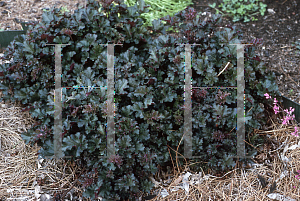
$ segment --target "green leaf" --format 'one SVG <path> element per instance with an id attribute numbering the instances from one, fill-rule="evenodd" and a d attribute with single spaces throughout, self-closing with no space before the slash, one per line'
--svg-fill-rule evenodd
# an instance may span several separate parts
<path id="1" fill-rule="evenodd" d="M 140 151 L 144 151 L 144 147 L 145 148 L 141 143 L 137 143 L 135 146 L 135 150 L 136 152 Z"/>
<path id="2" fill-rule="evenodd" d="M 244 22 L 249 22 L 251 20 L 249 19 L 245 16 L 244 18 Z"/>
<path id="3" fill-rule="evenodd" d="M 45 24 L 50 24 L 50 22 L 54 20 L 54 15 L 50 12 L 43 12 L 42 17 L 42 21 L 45 22 L 47 23 Z"/>
<path id="4" fill-rule="evenodd" d="M 88 148 L 90 152 L 92 152 L 96 150 L 97 148 L 100 149 L 101 149 L 101 143 L 106 146 L 106 145 L 104 142 L 103 144 L 101 138 L 93 138 L 89 140 L 89 144 Z M 95 146 L 90 146 L 93 145 Z"/>
<path id="5" fill-rule="evenodd" d="M 20 90 L 15 92 L 15 97 L 21 100 L 25 99 L 26 103 L 27 101 L 26 102 L 27 94 L 27 90 L 23 88 Z"/>
<path id="6" fill-rule="evenodd" d="M 151 95 L 149 95 L 149 97 L 148 95 L 146 99 L 145 97 L 144 103 L 144 107 L 147 108 L 148 108 L 148 106 L 152 104 L 153 102 L 154 104 L 153 100 L 153 96 Z"/>
<path id="7" fill-rule="evenodd" d="M 131 139 L 129 135 L 125 135 L 121 137 L 117 140 L 117 145 L 118 143 L 121 148 L 126 148 L 131 147 L 131 142 L 130 144 L 131 140 Z"/>
<path id="8" fill-rule="evenodd" d="M 78 121 L 78 127 L 88 126 L 86 125 L 88 125 L 88 121 L 86 120 L 82 120 L 82 119 Z"/>
<path id="9" fill-rule="evenodd" d="M 97 129 L 97 130 L 101 135 L 105 135 L 106 133 L 102 125 L 103 124 L 99 124 L 99 125 Z M 100 123 L 99 121 L 98 123 Z"/>
<path id="10" fill-rule="evenodd" d="M 164 26 L 160 23 L 160 20 L 156 20 L 155 18 L 152 22 L 153 28 L 155 30 L 157 30 L 161 28 L 162 27 Z"/>
<path id="11" fill-rule="evenodd" d="M 34 54 L 34 43 L 29 43 L 29 41 L 25 41 L 24 43 L 24 47 L 23 51 L 26 52 L 31 53 L 29 54 Z"/>
<path id="12" fill-rule="evenodd" d="M 212 3 L 214 4 L 209 4 L 210 7 L 215 8 L 216 4 L 217 3 Z"/>
<path id="13" fill-rule="evenodd" d="M 160 93 L 161 97 L 162 95 L 163 97 L 160 101 L 160 103 L 165 102 L 172 102 L 174 98 L 175 99 L 177 98 L 177 94 L 173 93 L 171 90 L 171 88 L 163 88 L 163 89 Z M 165 95 L 168 94 L 167 96 Z"/>
<path id="14" fill-rule="evenodd" d="M 127 79 L 118 79 L 116 82 L 115 88 L 116 86 L 116 92 L 122 94 L 129 94 L 125 91 L 124 90 L 124 89 L 129 88 Z"/>
<path id="15" fill-rule="evenodd" d="M 31 113 L 32 117 L 36 118 L 37 117 L 41 114 L 41 112 L 39 108 L 37 108 Z"/>
<path id="16" fill-rule="evenodd" d="M 87 149 L 87 143 L 85 141 L 85 135 L 82 135 L 82 138 L 81 135 L 78 131 L 75 135 L 68 136 L 64 138 L 63 137 L 63 142 L 62 149 L 63 151 L 70 150 L 74 147 L 72 146 L 76 146 L 77 151 L 76 152 L 76 157 L 79 157 L 83 149 Z"/>
<path id="17" fill-rule="evenodd" d="M 135 102 L 132 108 L 134 112 L 135 110 L 137 112 L 136 115 L 137 119 L 139 116 L 139 118 L 143 118 L 144 117 L 142 112 L 143 104 L 142 102 Z"/>
<path id="18" fill-rule="evenodd" d="M 148 91 L 146 86 L 141 86 L 139 87 L 135 90 L 133 94 L 134 94 L 134 96 L 138 97 L 142 97 L 146 94 L 147 94 Z"/>

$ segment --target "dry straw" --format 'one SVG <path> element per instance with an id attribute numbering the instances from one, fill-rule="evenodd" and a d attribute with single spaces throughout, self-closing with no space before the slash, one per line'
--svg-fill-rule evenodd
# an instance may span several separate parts
<path id="1" fill-rule="evenodd" d="M 271 200 L 294 201 L 300 200 L 300 184 L 299 180 L 295 178 L 295 172 L 300 169 L 300 139 L 290 134 L 294 131 L 296 123 L 292 126 L 282 126 L 278 117 L 273 115 L 267 120 L 273 124 L 265 130 L 253 130 L 257 134 L 266 136 L 267 142 L 262 146 L 258 148 L 259 154 L 253 160 L 255 165 L 245 168 L 240 168 L 236 167 L 232 170 L 220 176 L 214 176 L 212 171 L 206 172 L 191 173 L 188 163 L 184 168 L 179 168 L 181 171 L 174 170 L 172 176 L 168 175 L 168 180 L 157 182 L 161 178 L 155 178 L 156 189 L 152 193 L 158 195 L 152 201 L 158 200 L 163 201 L 188 200 L 222 200 L 226 201 L 265 200 Z M 189 178 L 183 181 L 184 177 Z"/>
<path id="2" fill-rule="evenodd" d="M 24 108 L 18 103 L 13 105 L 2 102 L 0 105 L 0 139 L 1 143 L 0 149 L 1 153 L 0 164 L 0 200 L 35 200 L 38 198 L 41 200 L 48 200 L 55 197 L 61 199 L 63 197 L 70 200 L 79 200 L 83 191 L 82 185 L 79 181 L 79 175 L 85 173 L 77 161 L 70 162 L 60 159 L 61 160 L 51 159 L 39 159 L 37 154 L 39 149 L 36 144 L 32 147 L 25 144 L 21 137 L 21 133 L 30 128 L 35 122 L 31 117 L 29 112 L 20 112 Z"/>

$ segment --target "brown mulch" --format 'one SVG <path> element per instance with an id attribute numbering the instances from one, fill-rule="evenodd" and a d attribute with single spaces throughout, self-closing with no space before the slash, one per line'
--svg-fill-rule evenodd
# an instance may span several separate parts
<path id="1" fill-rule="evenodd" d="M 202 172 L 196 173 L 191 171 L 188 166 L 178 168 L 175 160 L 172 174 L 158 172 L 152 179 L 156 186 L 155 192 L 161 194 L 155 200 L 274 200 L 274 196 L 285 198 L 289 200 L 300 200 L 299 180 L 295 178 L 295 172 L 300 169 L 300 163 L 299 159 L 300 149 L 299 137 L 295 137 L 290 134 L 297 123 L 287 126 L 281 126 L 280 121 L 281 117 L 272 115 L 269 120 L 272 124 L 268 130 L 254 130 L 257 134 L 267 136 L 268 142 L 263 146 L 259 147 L 259 153 L 253 161 L 258 165 L 240 169 L 238 163 L 235 169 L 221 176 L 214 175 L 210 172 Z M 0 172 L 0 200 L 54 200 L 55 196 L 60 201 L 63 197 L 68 200 L 81 200 L 83 189 L 83 180 L 80 175 L 88 176 L 77 162 L 68 163 L 63 160 L 38 159 L 37 152 L 40 148 L 36 146 L 32 147 L 25 145 L 20 134 L 28 129 L 35 123 L 28 112 L 21 113 L 22 105 L 1 102 L 0 107 L 0 149 L 1 153 Z M 275 15 L 268 14 L 266 19 L 258 17 L 259 21 L 250 24 L 236 23 L 247 31 L 245 42 L 250 41 L 253 37 L 262 38 L 266 41 L 265 49 L 258 50 L 262 58 L 269 62 L 270 70 L 275 69 L 284 76 L 277 79 L 281 94 L 293 99 L 299 102 L 299 95 L 289 96 L 285 90 L 294 89 L 294 93 L 299 93 L 299 88 L 291 79 L 297 83 L 299 70 L 297 57 L 292 47 L 283 47 L 291 45 L 282 39 L 275 38 L 282 35 L 282 27 L 287 26 L 287 22 L 295 21 L 299 13 L 286 12 L 286 17 L 283 16 L 284 9 L 293 10 L 293 0 L 277 2 L 283 4 L 276 6 L 275 1 L 268 3 L 268 7 L 274 5 Z M 18 30 L 22 27 L 12 21 L 16 17 L 23 20 L 39 20 L 42 13 L 41 9 L 56 4 L 65 6 L 72 12 L 77 8 L 75 3 L 79 3 L 83 6 L 85 1 L 78 0 L 74 1 L 63 0 L 41 1 L 25 0 L 15 1 L 3 1 L 8 4 L 0 8 L 1 28 L 2 29 Z M 271 194 L 269 190 L 275 181 L 275 190 Z M 265 178 L 267 187 L 263 188 L 263 183 L 261 177 Z M 267 37 L 262 33 L 271 33 Z M 269 57 L 264 53 L 267 49 Z M 200 4 L 206 4 L 204 0 Z M 201 9 L 209 9 L 202 6 Z M 206 12 L 212 12 L 211 8 Z M 2 14 L 6 10 L 8 14 Z M 274 21 L 267 21 L 269 19 Z"/>

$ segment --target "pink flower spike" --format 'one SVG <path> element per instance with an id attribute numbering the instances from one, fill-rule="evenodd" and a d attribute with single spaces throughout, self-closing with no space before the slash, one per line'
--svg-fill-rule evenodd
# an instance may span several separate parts
<path id="1" fill-rule="evenodd" d="M 284 122 L 282 122 L 283 125 L 287 125 L 288 122 L 289 124 L 289 120 L 293 120 L 295 117 L 295 115 L 291 116 L 291 115 L 294 111 L 294 108 L 290 107 L 290 111 L 286 110 L 284 110 L 288 115 L 289 116 L 284 116 L 284 119 L 280 119 Z M 278 102 L 275 97 L 274 104 L 274 105 L 273 109 L 275 113 L 275 114 L 279 113 L 279 108 L 276 103 Z M 290 134 L 298 137 L 299 137 L 298 133 L 298 129 L 299 128 L 295 127 L 295 132 L 294 132 Z M 266 93 L 266 94 L 263 95 L 267 97 L 265 98 L 268 99 L 272 97 L 270 96 Z M 299 172 L 300 174 L 300 169 Z M 298 179 L 300 179 L 299 177 Z"/>

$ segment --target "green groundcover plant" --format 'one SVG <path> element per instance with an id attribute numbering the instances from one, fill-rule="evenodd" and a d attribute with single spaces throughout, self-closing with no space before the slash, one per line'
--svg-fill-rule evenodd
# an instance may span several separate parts
<path id="1" fill-rule="evenodd" d="M 222 11 L 216 8 L 216 3 L 210 4 L 209 6 L 216 9 L 216 14 L 221 13 L 224 15 L 227 15 L 233 18 L 233 22 L 244 20 L 244 22 L 249 22 L 250 20 L 254 21 L 258 21 L 257 20 L 254 16 L 260 13 L 263 16 L 266 10 L 267 5 L 263 3 L 258 0 L 223 0 L 223 3 L 222 3 L 218 6 Z M 222 13 L 224 12 L 228 13 L 226 14 Z"/>

